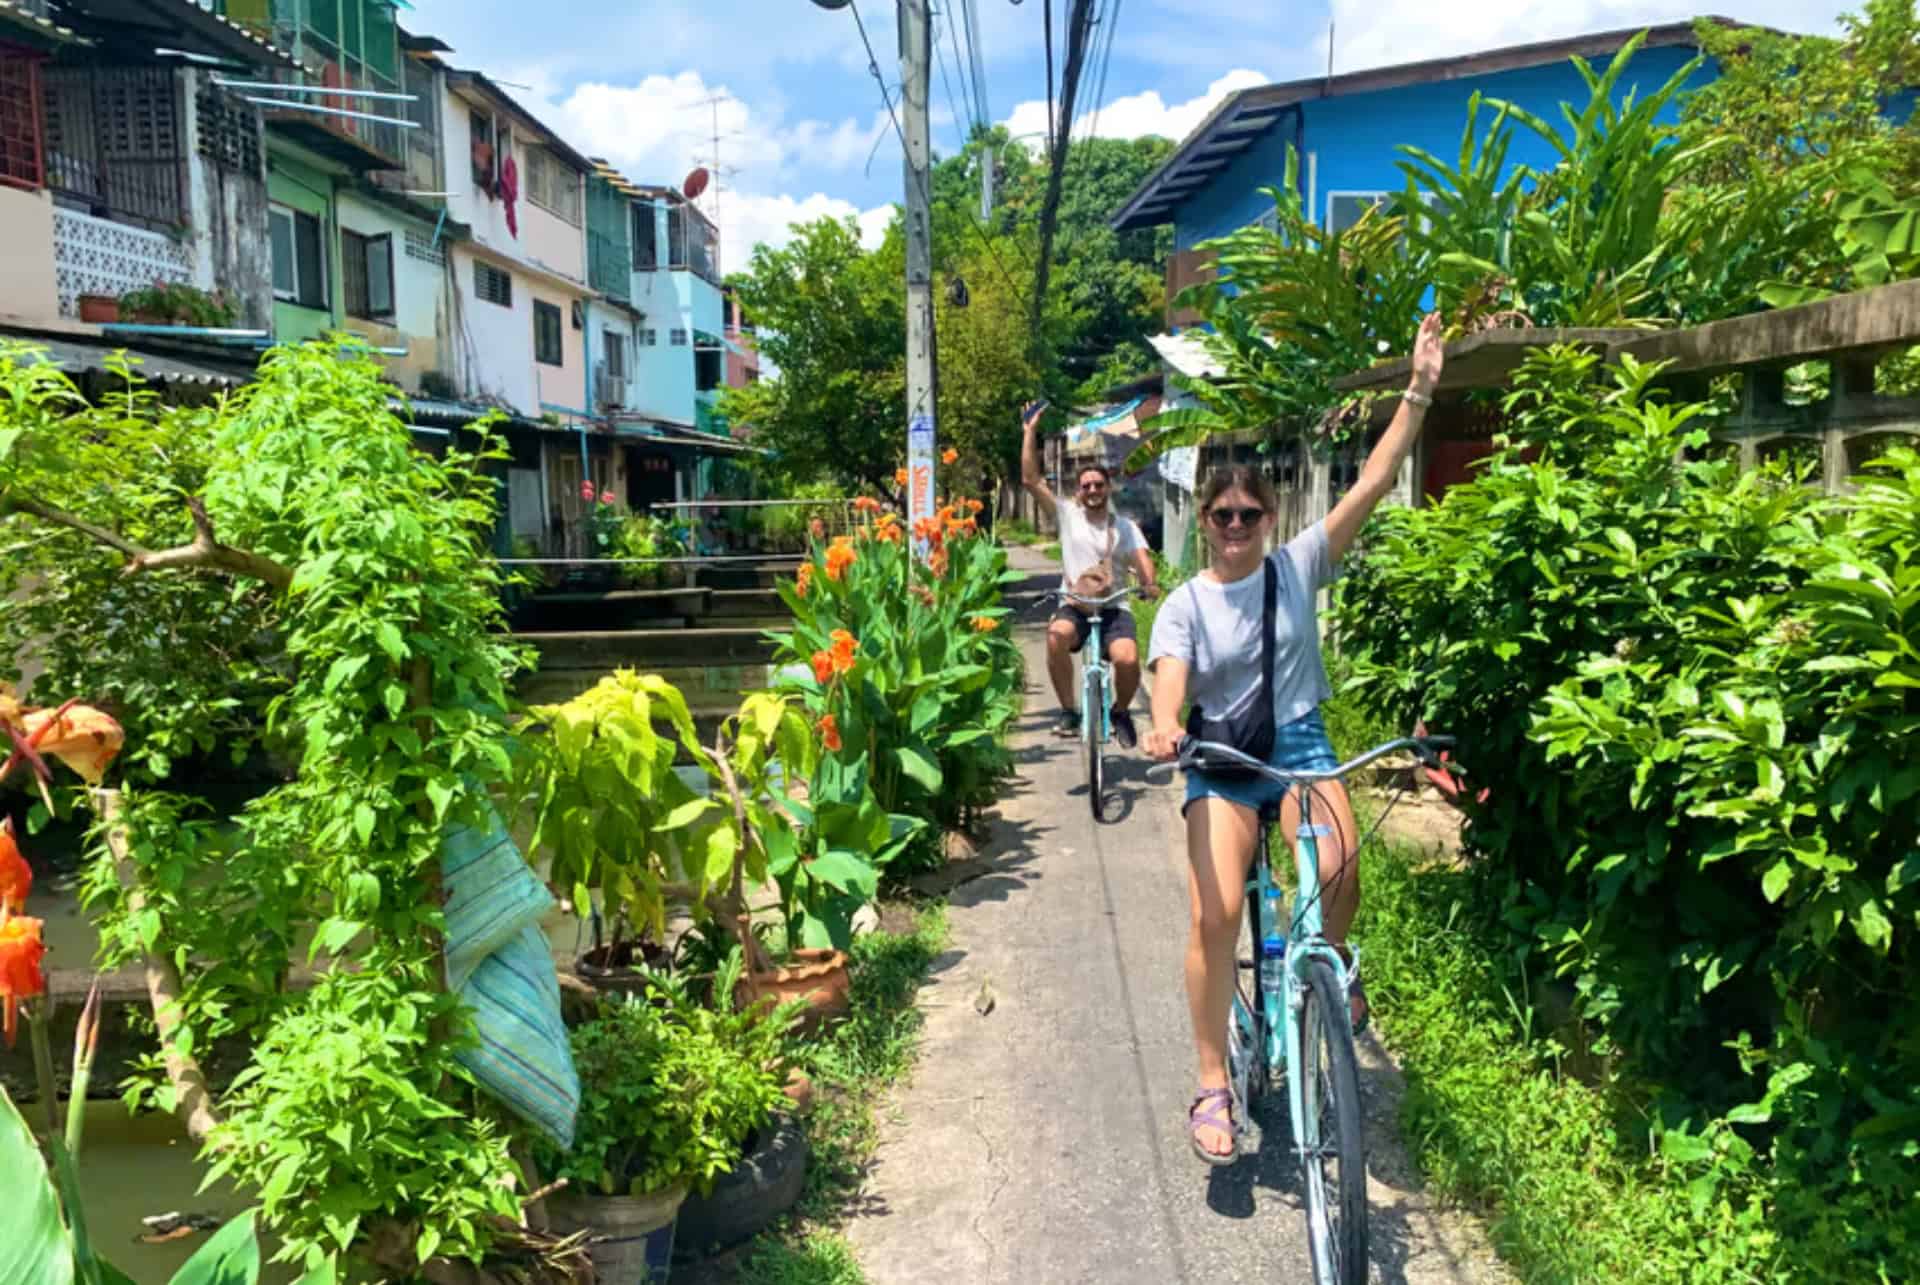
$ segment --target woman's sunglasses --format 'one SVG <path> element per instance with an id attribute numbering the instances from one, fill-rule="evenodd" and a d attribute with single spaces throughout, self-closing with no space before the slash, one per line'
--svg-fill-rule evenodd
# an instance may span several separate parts
<path id="1" fill-rule="evenodd" d="M 1266 509 L 1258 507 L 1235 508 L 1231 507 L 1210 508 L 1207 517 L 1215 528 L 1225 531 L 1237 525 L 1251 528 L 1257 525 L 1266 515 Z"/>

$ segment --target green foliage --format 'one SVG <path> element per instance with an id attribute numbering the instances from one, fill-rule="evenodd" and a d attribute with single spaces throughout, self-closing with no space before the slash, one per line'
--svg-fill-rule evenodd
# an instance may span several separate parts
<path id="1" fill-rule="evenodd" d="M 499 572 L 487 552 L 496 509 L 495 444 L 433 458 L 415 449 L 374 360 L 347 342 L 270 351 L 254 383 L 202 410 L 162 409 L 137 388 L 89 409 L 56 372 L 0 360 L 6 408 L 0 476 L 10 536 L 63 547 L 87 572 L 88 609 L 58 616 L 29 592 L 22 620 L 61 628 L 67 677 L 135 661 L 141 682 L 129 729 L 157 730 L 167 748 L 202 744 L 194 722 L 214 699 L 261 687 L 268 699 L 248 711 L 292 763 L 296 776 L 229 818 L 196 818 L 180 801 L 133 789 L 122 796 L 132 871 L 148 908 L 137 916 L 104 847 L 87 879 L 91 905 L 102 917 L 102 966 L 117 968 L 152 954 L 173 960 L 184 986 L 175 1051 L 192 1057 L 228 1033 L 250 1040 L 255 1058 L 222 1106 L 219 1166 L 256 1191 L 289 1256 L 319 1268 L 375 1223 L 414 1228 L 421 1249 L 479 1258 L 490 1238 L 483 1216 L 507 1210 L 505 1143 L 474 1115 L 471 1083 L 452 1059 L 459 1012 L 439 983 L 439 837 L 447 821 L 480 822 L 487 789 L 508 774 L 506 680 L 523 660 L 501 630 Z M 210 544 L 220 575 L 159 565 L 120 575 L 122 545 L 180 549 L 196 539 L 191 506 L 203 508 L 202 553 Z M 302 940 L 322 965 L 310 992 L 287 988 L 285 947 Z M 188 647 L 164 631 L 211 601 L 221 605 Z M 210 704 L 213 737 L 231 710 Z M 176 723 L 170 692 L 189 705 Z"/>
<path id="2" fill-rule="evenodd" d="M 746 1136 L 766 1124 L 782 1101 L 787 1062 L 784 1033 L 805 1002 L 796 1001 L 771 1014 L 761 1009 L 735 1010 L 731 997 L 742 967 L 737 952 L 714 980 L 715 1009 L 692 1002 L 682 984 L 664 975 L 650 975 L 648 993 L 607 1000 L 596 1018 L 575 1028 L 570 1039 L 583 1093 L 573 1147 L 562 1156 L 548 1146 L 535 1146 L 542 1172 L 609 1195 L 644 1195 L 686 1184 L 701 1191 L 739 1160 Z"/>
<path id="3" fill-rule="evenodd" d="M 88 404 L 61 371 L 28 345 L 0 343 L 0 635 L 12 641 L 0 659 L 0 677 L 18 681 L 25 666 L 39 667 L 41 691 L 86 693 L 121 722 L 128 739 L 123 769 L 134 782 L 166 779 L 185 760 L 204 758 L 230 768 L 247 758 L 264 734 L 264 705 L 287 681 L 267 642 L 279 623 L 280 605 L 260 587 L 206 576 L 123 575 L 126 557 L 76 530 L 44 523 L 20 504 L 50 505 L 145 548 L 171 548 L 191 540 L 194 532 L 180 496 L 198 493 L 210 468 L 215 409 L 164 407 L 120 356 L 107 359 L 113 375 L 128 381 L 96 405 Z"/>
<path id="4" fill-rule="evenodd" d="M 220 288 L 208 293 L 186 283 L 157 281 L 153 285 L 124 293 L 119 300 L 120 320 L 127 322 L 179 325 L 208 328 L 233 327 L 240 316 L 239 302 Z"/>
<path id="5" fill-rule="evenodd" d="M 710 867 L 706 843 L 693 841 L 692 826 L 716 810 L 714 802 L 697 794 L 673 771 L 681 747 L 697 750 L 697 738 L 684 695 L 660 677 L 620 669 L 565 704 L 534 708 L 529 714 L 540 734 L 526 736 L 515 794 L 529 804 L 533 818 L 532 847 L 550 856 L 549 882 L 567 892 L 576 907 L 594 906 L 596 892 L 607 913 L 651 929 L 657 938 L 665 929 L 664 883 L 683 878 L 703 887 L 727 879 L 735 852 L 729 845 Z"/>
<path id="6" fill-rule="evenodd" d="M 882 814 L 896 818 L 894 841 L 910 837 L 900 823 L 954 826 L 966 809 L 984 803 L 1008 764 L 1002 735 L 1017 713 L 1021 674 L 1017 648 L 1004 625 L 1003 585 L 1018 577 L 1007 570 L 1005 549 L 973 532 L 971 520 L 947 519 L 936 555 L 927 563 L 912 557 L 903 539 L 884 538 L 890 523 L 862 529 L 857 538 L 815 556 L 804 593 L 789 585 L 779 591 L 795 617 L 793 631 L 777 636 L 776 664 L 803 668 L 833 653 L 837 631 L 848 635 L 856 660 L 849 672 L 790 680 L 816 721 L 831 716 L 845 748 L 821 754 L 812 796 L 816 829 L 828 828 L 826 808 L 861 796 L 870 785 Z"/>
<path id="7" fill-rule="evenodd" d="M 736 1279 L 743 1285 L 866 1285 L 867 1280 L 846 1240 L 835 1232 L 814 1232 L 795 1245 L 776 1242 L 760 1249 L 742 1265 Z"/>
<path id="8" fill-rule="evenodd" d="M 1499 908 L 1527 959 L 1572 983 L 1578 1010 L 1648 1083 L 1658 1128 L 1683 1138 L 1669 1158 L 1704 1164 L 1728 1145 L 1724 1118 L 1779 1174 L 1770 1209 L 1783 1238 L 1821 1245 L 1806 1269 L 1845 1246 L 1847 1262 L 1898 1278 L 1912 1274 L 1920 1244 L 1901 1227 L 1913 1197 L 1917 982 L 1907 933 L 1920 918 L 1910 800 L 1920 787 L 1913 759 L 1914 601 L 1920 601 L 1920 456 L 1898 449 L 1852 499 L 1832 501 L 1776 472 L 1742 473 L 1728 460 L 1678 460 L 1704 445 L 1699 406 L 1669 406 L 1647 391 L 1653 371 L 1630 364 L 1600 383 L 1591 357 L 1556 349 L 1529 360 L 1509 401 L 1513 439 L 1480 476 L 1428 510 L 1384 512 L 1340 592 L 1341 632 L 1363 701 L 1379 716 L 1472 732 L 1462 760 L 1501 767 L 1468 833 L 1476 850 L 1496 858 Z"/>

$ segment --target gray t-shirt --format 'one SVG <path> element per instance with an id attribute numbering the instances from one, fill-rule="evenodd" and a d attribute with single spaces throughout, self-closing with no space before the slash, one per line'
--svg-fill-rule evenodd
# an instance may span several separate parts
<path id="1" fill-rule="evenodd" d="M 1259 693 L 1264 572 L 1263 568 L 1238 581 L 1223 584 L 1201 574 L 1170 593 L 1153 623 L 1149 654 L 1150 668 L 1167 656 L 1186 662 L 1190 668 L 1188 699 L 1213 719 L 1237 716 Z M 1270 557 L 1278 573 L 1275 628 L 1274 716 L 1277 725 L 1288 724 L 1313 710 L 1331 694 L 1321 657 L 1316 605 L 1318 592 L 1332 578 L 1333 570 L 1324 523 L 1315 523 Z"/>

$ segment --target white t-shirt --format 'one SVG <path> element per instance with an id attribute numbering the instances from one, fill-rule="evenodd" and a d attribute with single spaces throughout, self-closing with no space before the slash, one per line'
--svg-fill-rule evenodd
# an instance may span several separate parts
<path id="1" fill-rule="evenodd" d="M 1124 580 L 1125 569 L 1131 565 L 1136 554 L 1147 546 L 1138 525 L 1108 508 L 1107 521 L 1095 526 L 1077 502 L 1056 498 L 1056 520 L 1060 536 L 1063 566 L 1062 591 L 1069 590 L 1076 579 L 1104 558 L 1110 560 L 1115 573 L 1117 589 Z M 1130 611 L 1130 606 L 1123 600 L 1119 608 Z M 1109 539 L 1114 542 L 1109 553 Z"/>
<path id="2" fill-rule="evenodd" d="M 1149 649 L 1149 668 L 1168 656 L 1189 664 L 1188 699 L 1212 718 L 1232 718 L 1260 695 L 1261 624 L 1264 616 L 1264 568 L 1226 585 L 1203 575 L 1196 575 L 1169 594 L 1154 622 Z M 1267 559 L 1279 571 L 1275 626 L 1275 666 L 1272 689 L 1276 725 L 1284 725 L 1316 709 L 1331 695 L 1321 656 L 1316 601 L 1318 591 L 1332 580 L 1334 569 L 1324 522 L 1316 522 Z"/>

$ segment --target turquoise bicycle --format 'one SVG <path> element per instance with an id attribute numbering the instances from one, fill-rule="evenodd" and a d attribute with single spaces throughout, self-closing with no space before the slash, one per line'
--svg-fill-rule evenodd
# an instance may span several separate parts
<path id="1" fill-rule="evenodd" d="M 1096 822 L 1104 822 L 1106 796 L 1104 770 L 1105 747 L 1112 735 L 1111 701 L 1112 667 L 1106 656 L 1102 618 L 1105 611 L 1124 602 L 1130 590 L 1122 588 L 1101 598 L 1090 598 L 1059 591 L 1042 598 L 1043 603 L 1057 603 L 1081 609 L 1088 614 L 1089 632 L 1083 649 L 1080 719 L 1092 815 Z"/>
<path id="2" fill-rule="evenodd" d="M 1245 905 L 1250 956 L 1238 960 L 1227 1050 L 1235 1129 L 1242 1133 L 1274 1077 L 1284 1077 L 1295 1149 L 1302 1169 L 1310 1255 L 1317 1285 L 1365 1285 L 1369 1271 L 1364 1143 L 1349 994 L 1360 956 L 1354 948 L 1352 969 L 1323 934 L 1317 840 L 1328 831 L 1312 819 L 1316 785 L 1339 780 L 1391 753 L 1409 750 L 1430 769 L 1460 770 L 1438 756 L 1454 738 L 1432 736 L 1394 740 L 1324 773 L 1280 771 L 1229 746 L 1187 738 L 1179 743 L 1176 762 L 1149 771 L 1246 769 L 1301 792 L 1301 818 L 1296 837 L 1297 885 L 1289 931 L 1282 931 L 1282 891 L 1271 876 L 1268 835 L 1280 817 L 1278 802 L 1263 810 Z"/>

